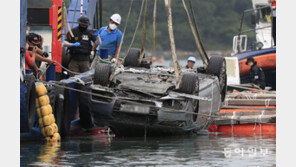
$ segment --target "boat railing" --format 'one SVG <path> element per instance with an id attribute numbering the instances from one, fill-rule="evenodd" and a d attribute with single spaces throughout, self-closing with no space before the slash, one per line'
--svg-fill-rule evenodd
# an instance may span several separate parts
<path id="1" fill-rule="evenodd" d="M 233 50 L 234 54 L 244 52 L 248 50 L 259 50 L 263 48 L 263 43 L 258 41 L 250 40 L 248 41 L 248 36 L 245 34 L 253 32 L 256 34 L 258 30 L 261 31 L 264 29 L 268 29 L 268 31 L 270 31 L 271 42 L 270 40 L 270 48 L 273 47 L 272 42 L 273 44 L 272 31 L 271 21 L 270 17 L 271 17 L 269 9 L 270 9 L 270 6 L 266 5 L 253 9 L 249 9 L 245 10 L 244 11 L 241 18 L 239 30 L 238 34 L 233 38 Z M 251 23 L 254 28 L 243 30 L 244 21 L 248 13 L 251 13 Z M 260 17 L 262 20 L 263 16 L 262 15 L 266 16 L 265 17 L 264 19 L 266 20 L 267 24 L 263 23 L 265 21 L 260 21 Z M 260 9 L 261 11 L 262 9 L 266 9 L 265 14 L 260 13 Z M 249 42 L 249 44 L 252 43 L 252 45 L 248 48 L 248 42 Z"/>

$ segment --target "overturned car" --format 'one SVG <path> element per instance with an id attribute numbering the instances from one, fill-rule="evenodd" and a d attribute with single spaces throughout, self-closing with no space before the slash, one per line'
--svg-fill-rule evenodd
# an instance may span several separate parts
<path id="1" fill-rule="evenodd" d="M 212 56 L 206 69 L 202 68 L 195 70 L 182 69 L 182 76 L 179 88 L 176 87 L 176 78 L 174 74 L 174 69 L 169 67 L 150 67 L 150 59 L 145 57 L 139 65 L 138 61 L 140 56 L 140 49 L 133 48 L 124 59 L 123 64 L 118 67 L 115 71 L 112 71 L 111 65 L 107 63 L 100 63 L 96 64 L 91 84 L 87 88 L 91 95 L 86 95 L 84 102 L 89 108 L 97 125 L 109 126 L 117 136 L 146 136 L 176 135 L 189 133 L 207 129 L 213 119 L 213 117 L 219 113 L 222 101 L 224 100 L 226 88 L 226 66 L 224 57 Z"/>

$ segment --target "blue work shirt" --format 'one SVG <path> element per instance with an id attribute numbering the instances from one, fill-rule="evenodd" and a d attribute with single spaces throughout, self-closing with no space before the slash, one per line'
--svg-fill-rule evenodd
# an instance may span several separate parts
<path id="1" fill-rule="evenodd" d="M 119 45 L 121 41 L 122 37 L 122 32 L 118 29 L 116 29 L 112 31 L 109 33 L 108 31 L 108 27 L 106 26 L 107 27 L 102 27 L 98 32 L 98 36 L 99 34 L 102 42 L 102 44 L 98 46 L 97 50 L 97 55 L 101 56 L 99 50 L 102 49 L 108 49 L 108 55 L 110 55 L 114 57 L 115 53 L 116 53 L 117 45 Z"/>

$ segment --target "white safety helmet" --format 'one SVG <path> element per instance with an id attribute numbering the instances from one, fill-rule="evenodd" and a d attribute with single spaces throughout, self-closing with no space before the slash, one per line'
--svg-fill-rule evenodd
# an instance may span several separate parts
<path id="1" fill-rule="evenodd" d="M 195 63 L 196 62 L 196 58 L 191 56 L 191 57 L 188 58 L 188 61 L 191 61 Z"/>
<path id="2" fill-rule="evenodd" d="M 122 23 L 121 22 L 121 16 L 118 14 L 114 14 L 109 18 L 118 24 Z"/>

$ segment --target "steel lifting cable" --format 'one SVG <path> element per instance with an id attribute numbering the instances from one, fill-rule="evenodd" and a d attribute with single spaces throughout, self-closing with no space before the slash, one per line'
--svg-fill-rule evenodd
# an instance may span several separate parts
<path id="1" fill-rule="evenodd" d="M 69 72 L 77 75 L 81 74 L 82 73 L 72 71 L 63 66 L 62 66 L 63 65 L 57 62 L 54 63 L 59 64 L 57 65 L 61 66 L 61 68 L 62 68 L 67 71 Z"/>
<path id="2" fill-rule="evenodd" d="M 126 21 L 126 22 L 123 33 L 119 47 L 115 63 L 113 68 L 112 69 L 111 76 L 110 74 L 109 81 L 112 81 L 115 75 L 115 69 L 116 69 L 118 65 L 117 61 L 118 62 L 119 57 L 122 46 L 123 41 L 125 34 L 129 19 L 133 3 L 134 0 L 131 0 L 130 6 L 129 8 L 128 15 Z"/>
<path id="3" fill-rule="evenodd" d="M 193 23 L 186 5 L 185 0 L 182 0 L 185 12 L 186 12 L 189 24 L 190 24 L 190 27 L 194 37 L 195 43 L 201 58 L 202 58 L 203 63 L 206 65 L 208 64 L 205 57 L 202 47 L 201 43 L 200 43 L 198 35 L 196 31 L 196 29 L 194 29 Z"/>
<path id="4" fill-rule="evenodd" d="M 156 52 L 155 54 L 156 50 L 156 23 L 157 9 L 157 0 L 154 0 L 154 4 L 153 15 L 153 44 L 152 53 L 152 57 L 157 55 L 156 54 Z"/>
<path id="5" fill-rule="evenodd" d="M 123 41 L 127 27 L 130 16 L 131 11 L 133 3 L 134 0 L 131 0 L 131 1 L 127 17 L 126 22 L 123 33 L 120 43 L 117 56 L 116 58 L 116 62 L 118 61 L 118 60 L 122 46 Z M 115 65 L 115 69 L 116 67 L 116 65 L 117 63 Z"/>
<path id="6" fill-rule="evenodd" d="M 193 20 L 194 25 L 198 38 L 200 42 L 201 47 L 205 57 L 205 60 L 206 58 L 208 62 L 209 60 L 209 58 L 204 48 L 201 37 L 200 38 L 199 32 L 197 26 L 195 15 L 195 13 L 193 9 L 193 7 L 191 1 L 192 0 L 189 0 L 189 4 Z"/>
<path id="7" fill-rule="evenodd" d="M 141 51 L 140 56 L 138 60 L 138 65 L 140 65 L 144 57 L 145 51 L 146 35 L 146 30 L 147 20 L 148 4 L 148 0 L 145 0 L 145 10 L 144 15 L 143 26 L 142 31 L 141 46 Z"/>
<path id="8" fill-rule="evenodd" d="M 113 100 L 117 100 L 120 101 L 137 105 L 149 107 L 160 109 L 163 109 L 172 112 L 176 112 L 200 116 L 204 117 L 217 118 L 221 118 L 221 116 L 210 115 L 198 113 L 185 111 L 183 110 L 177 110 L 172 108 L 162 107 L 154 106 L 156 105 L 144 104 L 139 102 L 128 100 L 123 99 L 119 99 L 115 97 L 111 97 L 103 95 L 96 93 L 85 91 L 82 90 L 69 87 L 57 84 L 56 81 L 47 82 L 43 81 L 39 81 L 41 82 L 49 84 L 62 88 L 78 92 L 83 93 L 94 96 L 105 98 Z M 242 120 L 236 119 L 233 120 L 237 121 L 241 121 Z M 266 124 L 276 124 L 274 123 L 263 123 Z M 252 123 L 251 121 L 250 123 Z"/>
<path id="9" fill-rule="evenodd" d="M 135 37 L 137 33 L 140 21 L 141 21 L 141 16 L 143 11 L 144 5 L 145 0 L 142 0 L 142 3 L 138 18 L 137 24 L 132 38 L 131 42 L 127 51 L 127 54 L 126 55 L 128 55 L 133 44 L 135 39 Z M 123 57 L 125 58 L 127 56 Z"/>

